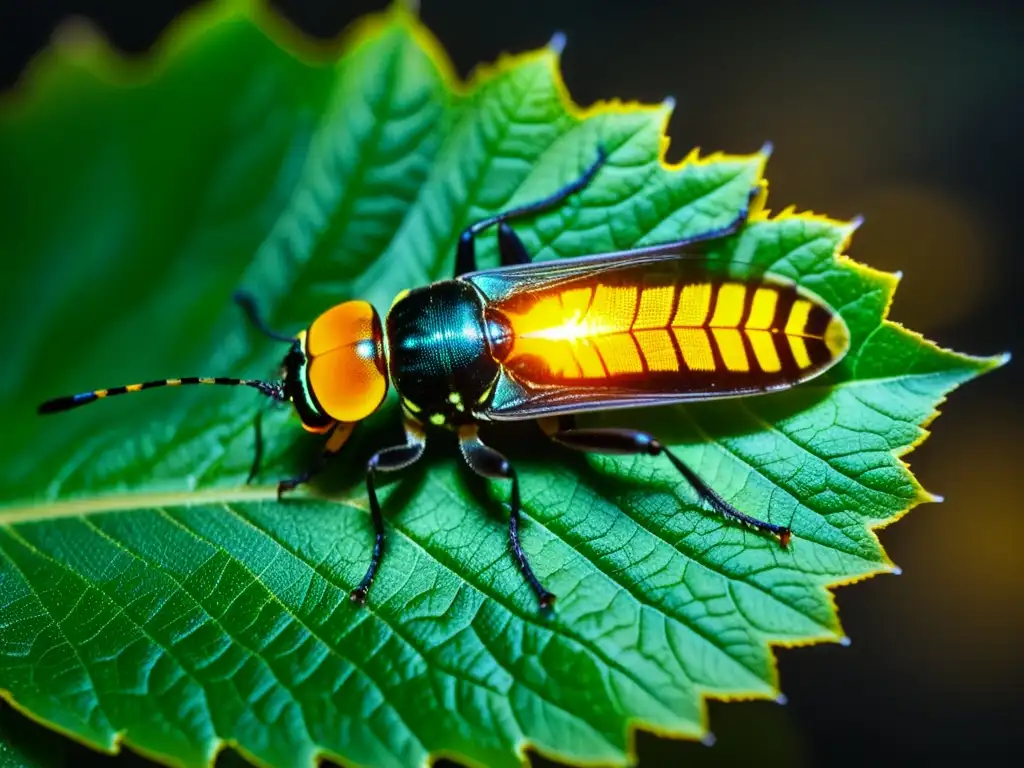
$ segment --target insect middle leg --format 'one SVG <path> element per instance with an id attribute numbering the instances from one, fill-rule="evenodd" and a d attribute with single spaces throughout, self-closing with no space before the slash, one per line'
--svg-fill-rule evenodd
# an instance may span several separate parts
<path id="1" fill-rule="evenodd" d="M 371 457 L 367 465 L 366 484 L 375 536 L 375 541 L 368 570 L 356 588 L 351 591 L 350 599 L 354 602 L 361 604 L 365 602 L 366 596 L 378 569 L 384 552 L 385 534 L 382 515 L 375 488 L 375 477 L 377 472 L 393 472 L 409 467 L 422 457 L 426 443 L 425 435 L 420 425 L 410 419 L 405 421 L 406 444 L 382 449 Z"/>
<path id="2" fill-rule="evenodd" d="M 565 424 L 556 419 L 541 420 L 541 428 L 555 441 L 567 447 L 581 452 L 620 455 L 634 455 L 665 456 L 699 494 L 720 514 L 727 518 L 748 526 L 758 531 L 776 536 L 783 548 L 788 547 L 791 537 L 791 528 L 767 522 L 743 513 L 727 502 L 709 486 L 687 465 L 659 441 L 648 433 L 637 430 L 612 428 L 565 428 Z"/>
<path id="3" fill-rule="evenodd" d="M 606 160 L 607 156 L 603 148 L 599 146 L 597 159 L 584 172 L 579 178 L 567 184 L 551 195 L 543 199 L 504 211 L 471 224 L 461 233 L 457 247 L 455 277 L 476 270 L 475 236 L 494 225 L 499 225 L 499 249 L 502 265 L 529 263 L 531 258 L 520 240 L 508 225 L 507 221 L 552 209 L 562 203 L 570 196 L 586 187 Z"/>
<path id="4" fill-rule="evenodd" d="M 486 478 L 511 480 L 510 516 L 509 521 L 509 540 L 512 551 L 527 582 L 535 594 L 542 609 L 549 609 L 555 601 L 555 596 L 544 588 L 534 573 L 522 549 L 519 537 L 519 529 L 521 502 L 518 477 L 516 471 L 502 454 L 486 445 L 479 439 L 477 427 L 473 426 L 462 429 L 459 433 L 460 447 L 465 460 L 471 469 L 479 475 Z"/>

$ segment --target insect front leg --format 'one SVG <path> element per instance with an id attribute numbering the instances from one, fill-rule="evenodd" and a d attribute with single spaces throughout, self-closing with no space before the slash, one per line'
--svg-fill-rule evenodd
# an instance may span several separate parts
<path id="1" fill-rule="evenodd" d="M 375 541 L 368 570 L 356 588 L 351 591 L 350 599 L 354 602 L 361 604 L 365 602 L 366 596 L 382 560 L 385 542 L 385 533 L 382 515 L 375 488 L 375 477 L 377 472 L 392 472 L 407 468 L 422 457 L 426 443 L 425 435 L 419 423 L 407 419 L 405 423 L 406 444 L 383 449 L 374 454 L 367 463 L 366 483 L 373 525 L 375 532 Z"/>
<path id="2" fill-rule="evenodd" d="M 560 205 L 571 195 L 587 186 L 607 159 L 604 148 L 599 146 L 597 159 L 578 178 L 564 186 L 548 197 L 505 211 L 473 223 L 462 232 L 459 239 L 456 256 L 455 277 L 476 270 L 475 236 L 494 225 L 548 210 Z M 509 251 L 508 243 L 502 248 L 503 234 L 499 230 L 499 245 L 503 265 L 527 263 L 531 260 L 525 248 L 506 223 L 505 227 L 504 239 L 514 238 L 515 243 Z"/>
<path id="3" fill-rule="evenodd" d="M 561 429 L 553 422 L 542 422 L 542 427 L 553 440 L 567 447 L 581 452 L 620 455 L 645 455 L 654 456 L 665 455 L 702 498 L 706 500 L 719 514 L 764 533 L 769 533 L 777 537 L 783 549 L 788 547 L 791 537 L 790 527 L 773 524 L 745 514 L 728 503 L 679 458 L 652 435 L 638 430 L 610 428 L 571 429 Z"/>
<path id="4" fill-rule="evenodd" d="M 321 452 L 310 466 L 300 475 L 279 481 L 277 491 L 277 498 L 281 501 L 282 494 L 312 479 L 324 469 L 329 458 L 340 451 L 350 436 L 355 426 L 355 422 L 340 422 L 334 426 Z"/>
<path id="5" fill-rule="evenodd" d="M 486 445 L 479 439 L 476 425 L 462 429 L 459 433 L 460 447 L 465 460 L 471 469 L 479 475 L 486 478 L 511 480 L 510 516 L 509 521 L 509 540 L 512 551 L 528 584 L 534 592 L 542 609 L 549 609 L 555 601 L 555 596 L 544 588 L 534 573 L 522 549 L 519 537 L 519 529 L 521 502 L 518 475 L 503 455 Z"/>

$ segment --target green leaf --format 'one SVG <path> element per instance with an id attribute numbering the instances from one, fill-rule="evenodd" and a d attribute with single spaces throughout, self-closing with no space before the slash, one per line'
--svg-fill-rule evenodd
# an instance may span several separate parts
<path id="1" fill-rule="evenodd" d="M 127 65 L 91 36 L 47 51 L 0 118 L 0 189 L 7 204 L 1 242 L 0 324 L 8 330 L 0 387 L 4 429 L 0 449 L 0 693 L 32 717 L 98 749 L 115 752 L 122 744 L 172 765 L 205 765 L 226 745 L 263 764 L 307 766 L 319 755 L 360 765 L 417 765 L 438 754 L 488 766 L 516 766 L 528 745 L 565 761 L 624 764 L 632 754 L 632 726 L 695 739 L 706 733 L 705 698 L 776 697 L 779 687 L 770 646 L 843 638 L 828 587 L 893 569 L 873 532 L 928 497 L 898 457 L 920 442 L 936 405 L 957 385 L 1002 362 L 949 353 L 884 319 L 897 280 L 842 257 L 854 225 L 787 211 L 771 217 L 759 196 L 749 225 L 715 249 L 725 259 L 755 262 L 806 285 L 841 311 L 853 334 L 851 354 L 826 377 L 786 393 L 699 406 L 602 415 L 594 421 L 651 427 L 738 508 L 794 528 L 791 550 L 720 519 L 660 460 L 569 457 L 514 429 L 493 439 L 520 468 L 525 504 L 523 544 L 540 578 L 560 597 L 556 614 L 541 616 L 506 547 L 505 486 L 483 486 L 462 467 L 451 438 L 435 436 L 427 461 L 385 488 L 388 553 L 365 608 L 347 600 L 367 565 L 372 537 L 361 471 L 372 450 L 401 440 L 393 401 L 361 429 L 323 484 L 278 504 L 274 481 L 300 469 L 319 448 L 286 410 L 264 413 L 265 459 L 259 482 L 246 486 L 259 404 L 251 392 L 165 390 L 40 420 L 33 408 L 48 396 L 169 375 L 268 375 L 282 352 L 247 329 L 228 297 L 241 284 L 258 294 L 274 326 L 296 332 L 334 302 L 362 296 L 384 311 L 399 290 L 451 275 L 457 234 L 469 221 L 547 194 L 582 172 L 603 144 L 611 157 L 592 185 L 559 210 L 516 226 L 531 252 L 546 260 L 699 234 L 732 221 L 759 185 L 766 155 L 689 157 L 676 168 L 663 163 L 669 105 L 571 104 L 552 48 L 503 59 L 462 86 L 430 34 L 400 7 L 359 23 L 337 51 L 318 50 L 247 4 L 220 2 L 185 17 L 151 63 Z M 495 243 L 485 238 L 481 261 L 496 264 Z"/>

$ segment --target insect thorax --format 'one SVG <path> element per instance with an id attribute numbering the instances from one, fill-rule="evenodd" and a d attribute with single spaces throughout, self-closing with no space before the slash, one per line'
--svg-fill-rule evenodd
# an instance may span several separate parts
<path id="1" fill-rule="evenodd" d="M 500 368 L 491 354 L 485 332 L 483 299 L 470 284 L 452 279 L 413 290 L 396 301 L 389 312 L 386 323 L 389 349 L 389 373 L 405 407 L 420 420 L 437 425 L 455 426 L 476 421 L 474 413 L 487 403 Z"/>

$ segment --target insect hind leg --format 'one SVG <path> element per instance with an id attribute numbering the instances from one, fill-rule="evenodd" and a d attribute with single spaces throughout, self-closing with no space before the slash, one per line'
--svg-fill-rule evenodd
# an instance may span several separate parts
<path id="1" fill-rule="evenodd" d="M 471 224 L 461 233 L 457 247 L 455 277 L 476 270 L 475 236 L 495 225 L 504 225 L 499 230 L 499 246 L 503 265 L 522 263 L 527 263 L 531 260 L 528 253 L 519 239 L 507 224 L 508 221 L 546 211 L 558 206 L 570 196 L 586 187 L 607 159 L 607 154 L 603 147 L 599 146 L 597 159 L 576 179 L 545 198 L 504 211 Z"/>
<path id="2" fill-rule="evenodd" d="M 776 536 L 784 549 L 788 547 L 791 537 L 791 529 L 787 526 L 782 526 L 764 521 L 746 514 L 731 505 L 709 486 L 688 466 L 672 452 L 650 434 L 638 430 L 611 428 L 567 429 L 551 432 L 546 430 L 553 440 L 567 447 L 581 452 L 626 455 L 665 456 L 699 494 L 704 499 L 722 516 L 761 532 Z"/>

